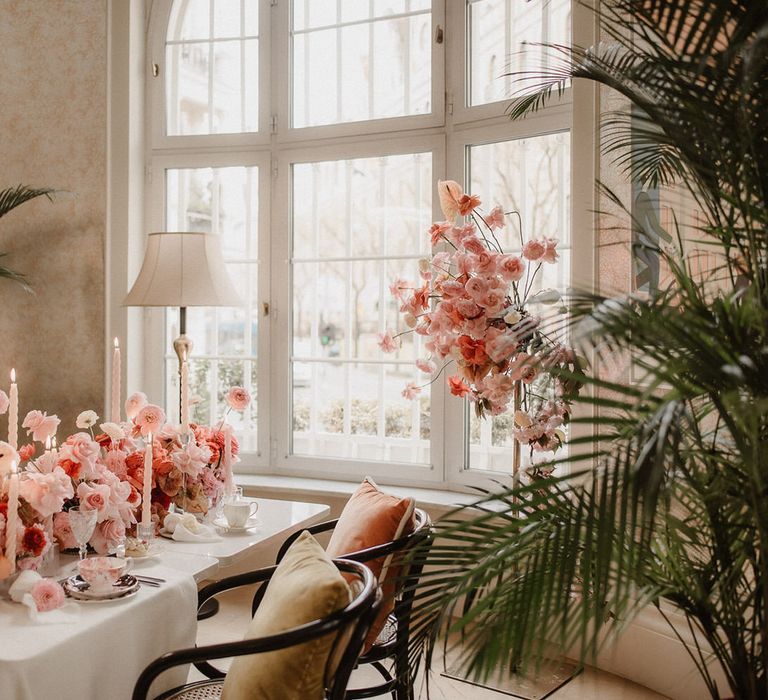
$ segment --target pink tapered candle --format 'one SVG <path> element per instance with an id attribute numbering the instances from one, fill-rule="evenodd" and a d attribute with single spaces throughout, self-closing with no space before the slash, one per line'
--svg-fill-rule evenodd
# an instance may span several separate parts
<path id="1" fill-rule="evenodd" d="M 11 469 L 9 487 L 6 530 L 5 556 L 10 564 L 12 574 L 16 571 L 17 530 L 19 493 L 19 477 L 17 471 L 17 464 L 14 462 Z"/>
<path id="2" fill-rule="evenodd" d="M 16 381 L 16 376 L 15 369 L 12 369 L 10 375 L 11 382 L 9 394 L 8 427 L 8 442 L 14 449 L 18 449 L 18 387 Z"/>
<path id="3" fill-rule="evenodd" d="M 119 423 L 121 419 L 121 356 L 118 338 L 114 337 L 114 346 L 112 366 L 111 408 L 111 421 L 115 423 Z"/>
<path id="4" fill-rule="evenodd" d="M 230 497 L 234 492 L 234 483 L 232 467 L 233 467 L 232 444 L 232 430 L 229 425 L 225 425 L 225 446 L 224 457 L 225 479 L 225 494 Z"/>
<path id="5" fill-rule="evenodd" d="M 181 393 L 180 420 L 182 433 L 186 435 L 189 431 L 189 368 L 186 356 L 182 363 L 180 380 L 181 384 Z"/>
<path id="6" fill-rule="evenodd" d="M 151 523 L 151 491 L 152 473 L 153 451 L 153 437 L 151 433 L 147 437 L 145 452 L 144 467 L 141 526 L 149 526 Z"/>

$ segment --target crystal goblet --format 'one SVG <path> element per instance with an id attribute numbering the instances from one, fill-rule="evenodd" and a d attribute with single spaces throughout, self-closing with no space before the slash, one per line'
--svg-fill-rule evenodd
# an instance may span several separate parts
<path id="1" fill-rule="evenodd" d="M 86 555 L 88 542 L 94 532 L 97 520 L 97 511 L 90 509 L 84 510 L 79 507 L 69 508 L 68 514 L 70 526 L 74 537 L 79 547 L 79 556 L 80 560 L 84 559 Z"/>

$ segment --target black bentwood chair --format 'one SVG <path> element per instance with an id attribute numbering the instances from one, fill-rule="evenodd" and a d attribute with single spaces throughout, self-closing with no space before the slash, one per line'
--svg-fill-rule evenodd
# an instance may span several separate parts
<path id="1" fill-rule="evenodd" d="M 395 540 L 362 550 L 343 554 L 343 559 L 363 563 L 391 555 L 398 557 L 395 566 L 402 563 L 403 570 L 397 579 L 394 608 L 372 648 L 358 659 L 357 667 L 369 663 L 385 680 L 376 686 L 348 689 L 344 695 L 345 700 L 368 698 L 390 693 L 395 700 L 414 700 L 414 691 L 408 665 L 408 647 L 410 631 L 410 618 L 415 594 L 423 568 L 421 558 L 408 562 L 408 552 L 416 546 L 428 542 L 432 535 L 431 521 L 428 514 L 419 508 L 414 510 L 414 529 L 408 534 Z M 320 533 L 333 531 L 339 519 L 334 519 L 305 528 L 314 536 Z M 279 564 L 289 548 L 301 533 L 294 533 L 282 544 L 275 561 Z M 253 604 L 254 611 L 259 603 L 266 587 L 262 586 L 255 594 Z M 384 664 L 389 661 L 390 669 Z"/>
<path id="2" fill-rule="evenodd" d="M 354 597 L 350 604 L 329 616 L 269 636 L 213 645 L 184 649 L 167 653 L 151 662 L 138 677 L 131 700 L 147 700 L 150 686 L 160 674 L 176 666 L 194 664 L 209 680 L 195 682 L 163 693 L 154 700 L 219 700 L 224 683 L 225 673 L 207 662 L 215 660 L 273 651 L 298 645 L 334 632 L 336 636 L 333 649 L 328 658 L 328 664 L 335 664 L 342 654 L 331 678 L 326 667 L 326 700 L 343 700 L 350 673 L 355 666 L 366 635 L 376 615 L 380 601 L 380 593 L 376 579 L 367 567 L 356 562 L 337 558 L 334 563 L 340 571 L 355 576 L 351 584 Z M 270 567 L 222 579 L 201 589 L 198 594 L 198 607 L 222 592 L 243 586 L 268 582 L 277 567 Z"/>

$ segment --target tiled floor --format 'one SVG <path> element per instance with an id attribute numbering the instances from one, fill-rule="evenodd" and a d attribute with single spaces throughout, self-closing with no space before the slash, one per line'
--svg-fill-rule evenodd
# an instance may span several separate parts
<path id="1" fill-rule="evenodd" d="M 665 700 L 663 696 L 624 679 L 588 667 L 584 672 L 574 678 L 554 693 L 548 696 L 548 700 Z M 250 592 L 242 589 L 220 597 L 221 609 L 217 615 L 199 624 L 198 644 L 203 644 L 241 639 L 249 618 Z M 511 696 L 444 677 L 433 672 L 430 683 L 430 700 L 507 700 Z M 352 680 L 353 685 L 366 685 L 367 677 L 355 673 Z M 419 699 L 425 700 L 427 696 L 425 689 L 421 687 Z M 193 670 L 189 679 L 203 678 Z"/>

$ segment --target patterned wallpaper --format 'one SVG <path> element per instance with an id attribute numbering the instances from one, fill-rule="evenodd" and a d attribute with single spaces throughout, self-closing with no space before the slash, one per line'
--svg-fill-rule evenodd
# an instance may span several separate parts
<path id="1" fill-rule="evenodd" d="M 44 200 L 30 201 L 0 221 L 0 252 L 10 253 L 4 263 L 27 274 L 36 292 L 32 296 L 5 280 L 0 280 L 0 388 L 7 389 L 9 368 L 15 365 L 19 377 L 21 417 L 33 407 L 58 414 L 62 419 L 59 437 L 74 431 L 74 418 L 80 410 L 93 409 L 101 413 L 103 397 L 104 269 L 104 243 L 106 216 L 106 85 L 107 69 L 106 0 L 0 0 L 0 188 L 21 183 L 67 190 L 52 203 Z M 5 421 L 0 418 L 0 436 L 5 432 Z"/>

